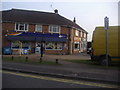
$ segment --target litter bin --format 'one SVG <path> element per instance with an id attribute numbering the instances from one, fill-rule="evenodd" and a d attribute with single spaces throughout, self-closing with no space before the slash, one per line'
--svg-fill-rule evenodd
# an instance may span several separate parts
<path id="1" fill-rule="evenodd" d="M 12 54 L 12 52 L 11 48 L 4 48 L 3 52 L 4 54 L 8 54 L 8 55 Z"/>

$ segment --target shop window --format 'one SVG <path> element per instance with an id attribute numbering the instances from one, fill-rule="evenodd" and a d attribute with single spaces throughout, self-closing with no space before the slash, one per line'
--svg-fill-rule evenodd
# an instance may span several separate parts
<path id="1" fill-rule="evenodd" d="M 35 30 L 37 32 L 42 32 L 42 25 L 36 25 Z"/>
<path id="2" fill-rule="evenodd" d="M 18 31 L 28 31 L 28 24 L 18 23 L 16 23 L 15 26 L 15 30 Z"/>
<path id="3" fill-rule="evenodd" d="M 30 49 L 31 45 L 29 42 L 22 42 L 22 48 L 25 48 Z"/>
<path id="4" fill-rule="evenodd" d="M 75 43 L 74 45 L 74 49 L 80 49 L 80 44 L 79 43 Z"/>
<path id="5" fill-rule="evenodd" d="M 51 50 L 61 50 L 62 48 L 62 43 L 57 43 L 50 42 L 46 43 L 46 49 Z"/>
<path id="6" fill-rule="evenodd" d="M 12 44 L 12 48 L 19 48 L 20 46 L 20 45 L 19 41 L 13 41 Z"/>
<path id="7" fill-rule="evenodd" d="M 12 41 L 12 48 L 20 48 L 21 46 L 21 45 L 20 41 Z M 29 42 L 22 42 L 22 48 L 26 48 L 30 49 L 31 45 Z"/>
<path id="8" fill-rule="evenodd" d="M 50 25 L 49 28 L 49 32 L 54 33 L 60 33 L 60 26 L 54 25 Z"/>
<path id="9" fill-rule="evenodd" d="M 41 47 L 41 43 L 37 42 L 36 45 L 36 47 Z"/>

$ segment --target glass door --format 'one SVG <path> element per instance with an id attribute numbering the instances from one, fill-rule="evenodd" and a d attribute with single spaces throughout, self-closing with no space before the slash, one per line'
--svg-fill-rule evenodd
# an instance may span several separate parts
<path id="1" fill-rule="evenodd" d="M 35 51 L 36 54 L 40 54 L 41 44 L 40 42 L 36 42 L 36 46 Z"/>

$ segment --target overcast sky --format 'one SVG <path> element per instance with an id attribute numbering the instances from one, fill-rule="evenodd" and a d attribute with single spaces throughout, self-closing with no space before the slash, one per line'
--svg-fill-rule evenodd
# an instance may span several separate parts
<path id="1" fill-rule="evenodd" d="M 92 37 L 92 34 L 96 26 L 104 26 L 104 18 L 105 16 L 109 17 L 109 24 L 110 26 L 114 26 L 118 25 L 118 2 L 119 0 L 101 0 L 94 0 L 90 2 L 83 0 L 85 1 L 80 0 L 80 1 L 75 0 L 73 1 L 68 1 L 62 0 L 58 1 L 54 0 L 47 0 L 43 2 L 43 0 L 42 1 L 34 0 L 24 1 L 26 0 L 17 0 L 17 2 L 10 0 L 4 0 L 6 1 L 2 1 L 2 10 L 7 10 L 13 8 L 19 9 L 34 10 L 48 12 L 54 12 L 54 9 L 58 9 L 58 13 L 63 16 L 73 21 L 73 18 L 76 17 L 76 23 L 79 25 L 88 32 L 88 41 L 91 41 Z M 22 1 L 24 2 L 21 2 Z"/>

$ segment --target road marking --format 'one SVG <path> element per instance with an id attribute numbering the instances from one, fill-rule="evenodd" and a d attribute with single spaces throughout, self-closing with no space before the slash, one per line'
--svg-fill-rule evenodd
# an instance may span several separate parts
<path id="1" fill-rule="evenodd" d="M 26 77 L 39 79 L 48 80 L 54 81 L 67 83 L 76 84 L 85 85 L 89 86 L 93 86 L 105 88 L 118 88 L 118 86 L 116 85 L 104 84 L 91 82 L 85 81 L 80 81 L 74 80 L 64 79 L 51 77 L 43 76 L 33 75 L 21 73 L 19 73 L 8 71 L 0 70 L 0 73 L 10 74 L 20 76 Z"/>

